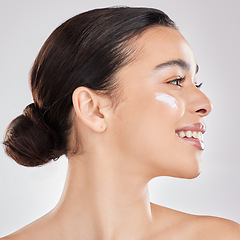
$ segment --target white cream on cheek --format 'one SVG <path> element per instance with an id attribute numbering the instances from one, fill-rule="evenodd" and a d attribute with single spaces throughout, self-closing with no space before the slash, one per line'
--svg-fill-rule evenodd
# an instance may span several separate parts
<path id="1" fill-rule="evenodd" d="M 170 107 L 174 109 L 178 109 L 177 104 L 177 99 L 172 96 L 169 95 L 165 93 L 155 93 L 155 98 L 156 100 L 169 105 Z"/>

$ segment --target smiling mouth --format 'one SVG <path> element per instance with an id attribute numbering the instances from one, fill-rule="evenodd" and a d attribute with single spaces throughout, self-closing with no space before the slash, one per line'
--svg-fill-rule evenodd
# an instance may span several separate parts
<path id="1" fill-rule="evenodd" d="M 184 128 L 177 130 L 176 131 L 176 135 L 186 143 L 191 145 L 195 147 L 200 150 L 204 150 L 205 146 L 204 147 L 203 136 L 204 132 L 205 134 L 206 129 L 205 125 L 201 123 L 196 123 L 196 124 L 185 126 Z"/>

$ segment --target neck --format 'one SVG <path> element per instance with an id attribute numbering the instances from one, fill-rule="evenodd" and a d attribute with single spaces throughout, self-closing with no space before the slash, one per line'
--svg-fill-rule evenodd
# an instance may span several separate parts
<path id="1" fill-rule="evenodd" d="M 72 239 L 75 239 L 72 233 L 76 234 L 76 238 L 84 239 L 88 240 L 93 239 L 138 239 L 142 236 L 146 236 L 149 232 L 153 216 L 152 215 L 148 191 L 147 180 L 143 181 L 142 177 L 132 175 L 133 172 L 130 166 L 124 167 L 117 164 L 118 161 L 103 161 L 95 157 L 93 158 L 75 156 L 69 159 L 69 167 L 64 191 L 61 199 L 56 209 L 59 215 L 59 219 L 63 220 L 63 226 L 65 226 L 64 221 L 68 226 L 68 231 L 71 232 Z"/>

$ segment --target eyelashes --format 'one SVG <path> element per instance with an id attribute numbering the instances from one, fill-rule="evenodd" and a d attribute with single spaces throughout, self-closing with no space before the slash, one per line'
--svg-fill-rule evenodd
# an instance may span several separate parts
<path id="1" fill-rule="evenodd" d="M 167 83 L 175 85 L 179 87 L 183 87 L 182 83 L 186 80 L 186 79 L 185 75 L 184 77 L 179 77 L 170 81 L 167 82 Z M 199 89 L 200 89 L 203 83 L 201 82 L 202 83 L 197 84 L 199 83 L 195 83 L 195 87 Z"/>
<path id="2" fill-rule="evenodd" d="M 202 82 L 198 84 L 196 83 L 195 85 L 199 90 L 203 84 L 203 82 Z"/>
<path id="3" fill-rule="evenodd" d="M 181 83 L 183 83 L 185 81 L 186 77 L 179 77 L 177 78 L 172 80 L 167 82 L 167 83 L 172 84 L 177 86 L 182 87 Z"/>

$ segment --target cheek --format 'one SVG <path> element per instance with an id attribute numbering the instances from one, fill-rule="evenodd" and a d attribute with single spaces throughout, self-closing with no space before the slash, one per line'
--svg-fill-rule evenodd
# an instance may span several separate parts
<path id="1" fill-rule="evenodd" d="M 118 120 L 113 128 L 117 134 L 118 142 L 118 146 L 128 150 L 133 153 L 138 153 L 143 156 L 143 151 L 148 155 L 157 153 L 157 154 L 168 146 L 172 144 L 172 138 L 175 138 L 175 129 L 184 112 L 184 105 L 180 98 L 176 98 L 165 93 L 156 93 L 152 92 L 147 94 L 142 93 L 140 97 L 132 101 L 122 105 L 122 109 L 118 113 Z"/>
<path id="2" fill-rule="evenodd" d="M 170 116 L 168 117 L 176 117 L 176 120 L 179 120 L 184 114 L 185 110 L 185 106 L 184 101 L 182 101 L 179 97 L 178 99 L 166 93 L 160 92 L 157 93 L 155 93 L 155 100 L 160 104 L 159 108 L 166 110 L 162 112 L 164 112 Z"/>
<path id="3" fill-rule="evenodd" d="M 174 110 L 174 109 L 177 110 L 178 110 L 178 103 L 177 99 L 165 93 L 155 93 L 155 99 L 160 102 L 164 104 L 166 104 L 171 108 Z"/>
<path id="4" fill-rule="evenodd" d="M 156 93 L 152 93 L 151 97 L 147 98 L 149 99 L 147 106 L 141 111 L 141 118 L 135 120 L 134 124 L 131 125 L 131 129 L 129 132 L 134 129 L 134 139 L 132 136 L 128 136 L 129 141 L 131 138 L 132 145 L 131 145 L 133 152 L 139 154 L 138 159 L 140 159 L 150 167 L 154 169 L 160 169 L 171 168 L 171 165 L 175 166 L 176 164 L 174 159 L 178 159 L 178 153 L 172 150 L 176 147 L 176 138 L 175 131 L 179 124 L 185 111 L 185 105 L 183 100 L 179 97 L 175 97 L 171 95 L 161 92 Z"/>

